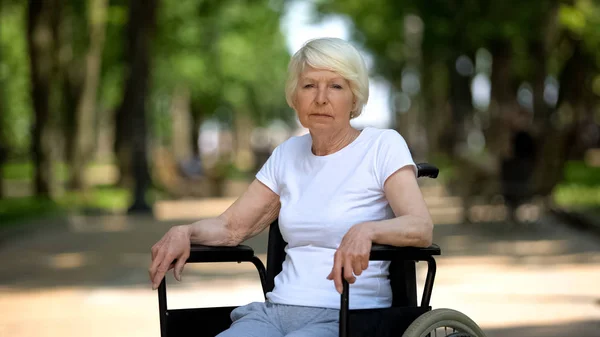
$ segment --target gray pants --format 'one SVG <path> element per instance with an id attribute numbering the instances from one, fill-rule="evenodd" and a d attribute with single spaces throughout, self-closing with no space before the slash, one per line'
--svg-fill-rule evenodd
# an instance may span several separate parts
<path id="1" fill-rule="evenodd" d="M 268 302 L 255 302 L 234 309 L 231 314 L 231 318 L 233 322 L 230 328 L 216 337 L 339 337 L 339 310 L 333 309 L 275 304 Z"/>

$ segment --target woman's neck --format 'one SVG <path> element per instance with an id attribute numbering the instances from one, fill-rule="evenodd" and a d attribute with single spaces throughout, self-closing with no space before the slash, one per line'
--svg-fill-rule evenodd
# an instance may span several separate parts
<path id="1" fill-rule="evenodd" d="M 328 132 L 317 132 L 311 131 L 312 145 L 312 153 L 318 156 L 325 156 L 336 152 L 342 149 L 354 141 L 361 132 L 351 127 L 349 127 L 334 133 Z"/>

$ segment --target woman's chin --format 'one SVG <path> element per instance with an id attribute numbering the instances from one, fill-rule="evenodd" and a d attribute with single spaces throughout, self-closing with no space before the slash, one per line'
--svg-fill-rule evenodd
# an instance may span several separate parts
<path id="1" fill-rule="evenodd" d="M 333 122 L 333 119 L 329 120 L 316 120 L 310 121 L 304 126 L 309 129 L 329 129 L 335 126 Z"/>

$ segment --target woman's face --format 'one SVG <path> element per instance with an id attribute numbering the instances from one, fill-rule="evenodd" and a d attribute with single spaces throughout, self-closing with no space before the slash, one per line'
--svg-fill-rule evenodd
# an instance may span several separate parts
<path id="1" fill-rule="evenodd" d="M 340 129 L 349 125 L 351 111 L 355 109 L 354 97 L 348 81 L 335 72 L 307 67 L 300 76 L 296 92 L 295 103 L 295 109 L 302 125 L 310 130 Z"/>

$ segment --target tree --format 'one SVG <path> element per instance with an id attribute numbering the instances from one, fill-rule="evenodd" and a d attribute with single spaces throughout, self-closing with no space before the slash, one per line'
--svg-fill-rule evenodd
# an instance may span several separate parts
<path id="1" fill-rule="evenodd" d="M 52 118 L 56 116 L 55 105 L 57 94 L 52 84 L 53 79 L 57 78 L 57 65 L 56 52 L 58 36 L 59 1 L 55 0 L 43 1 L 30 0 L 29 3 L 27 35 L 30 59 L 31 93 L 35 116 L 31 132 L 32 136 L 32 153 L 35 170 L 34 186 L 35 192 L 38 196 L 50 198 L 51 194 L 53 175 L 52 165 L 53 161 L 53 143 L 52 130 L 50 124 Z"/>
<path id="2" fill-rule="evenodd" d="M 148 88 L 150 81 L 150 56 L 154 34 L 156 15 L 158 0 L 131 0 L 129 10 L 129 20 L 127 24 L 126 63 L 129 69 L 122 103 L 117 112 L 117 128 L 119 129 L 117 141 L 122 142 L 120 150 L 124 152 L 120 154 L 119 159 L 129 157 L 134 176 L 133 187 L 133 204 L 129 207 L 129 212 L 145 212 L 151 210 L 146 200 L 146 193 L 151 183 L 148 167 L 146 101 L 149 92 Z M 127 134 L 131 135 L 125 138 Z"/>
<path id="3" fill-rule="evenodd" d="M 173 7 L 166 4 L 160 8 L 155 64 L 154 101 L 153 107 L 164 107 L 159 102 L 165 100 L 178 101 L 173 106 L 181 107 L 187 104 L 192 116 L 191 144 L 196 148 L 198 136 L 197 131 L 202 121 L 211 118 L 216 118 L 236 132 L 234 159 L 240 154 L 249 152 L 250 134 L 254 124 L 265 124 L 276 118 L 291 121 L 293 116 L 287 108 L 282 85 L 285 81 L 286 67 L 289 57 L 279 26 L 279 22 L 283 9 L 283 2 L 271 1 L 244 2 L 236 1 L 206 2 L 195 0 L 186 0 Z M 166 141 L 178 135 L 172 134 L 166 126 L 156 123 Z M 165 121 L 164 112 L 155 111 L 156 118 Z"/>
<path id="4" fill-rule="evenodd" d="M 535 191 L 547 196 L 560 179 L 570 145 L 576 132 L 577 120 L 589 115 L 597 101 L 592 94 L 592 82 L 598 71 L 598 33 L 600 14 L 597 3 L 582 0 L 530 2 L 514 1 L 430 1 L 426 2 L 381 0 L 367 3 L 352 0 L 343 2 L 323 1 L 319 7 L 321 15 L 340 14 L 349 16 L 354 24 L 354 39 L 374 55 L 377 72 L 388 79 L 398 92 L 401 88 L 402 73 L 410 64 L 410 49 L 420 48 L 422 57 L 422 66 L 418 67 L 423 90 L 420 94 L 426 106 L 419 109 L 429 133 L 436 132 L 436 121 L 453 121 L 447 129 L 450 138 L 439 135 L 429 136 L 430 142 L 450 145 L 439 148 L 453 157 L 457 156 L 455 144 L 465 142 L 469 129 L 480 129 L 485 136 L 484 153 L 498 161 L 511 156 L 510 141 L 519 114 L 533 114 L 533 123 L 528 127 L 539 147 L 535 175 L 537 181 Z M 475 110 L 471 104 L 470 87 L 473 75 L 459 76 L 456 70 L 459 55 L 474 62 L 475 51 L 486 49 L 491 55 L 491 103 L 486 111 Z M 546 81 L 552 75 L 560 81 L 559 103 L 553 106 L 545 101 Z M 423 37 L 420 46 L 409 45 L 406 32 L 416 22 L 423 23 Z M 525 83 L 530 83 L 534 96 L 532 106 L 524 106 L 517 98 L 517 91 Z M 443 107 L 446 100 L 450 103 L 450 115 Z M 442 76 L 436 76 L 429 71 L 433 71 Z"/>
<path id="5" fill-rule="evenodd" d="M 73 141 L 66 144 L 71 147 L 69 152 L 70 158 L 71 179 L 70 184 L 72 188 L 79 189 L 84 188 L 84 175 L 86 166 L 92 158 L 95 148 L 95 137 L 97 98 L 100 82 L 101 65 L 105 34 L 105 30 L 108 0 L 90 0 L 88 8 L 89 44 L 85 58 L 81 84 L 81 88 L 78 92 L 74 114 L 74 128 Z"/>

